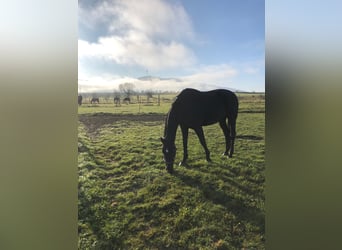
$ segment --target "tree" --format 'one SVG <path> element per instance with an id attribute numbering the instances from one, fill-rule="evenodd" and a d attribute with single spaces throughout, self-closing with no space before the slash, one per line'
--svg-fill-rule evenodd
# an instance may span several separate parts
<path id="1" fill-rule="evenodd" d="M 131 96 L 134 92 L 135 85 L 132 83 L 122 83 L 124 84 L 120 84 L 119 87 L 120 92 L 124 94 L 126 97 L 130 98 Z"/>

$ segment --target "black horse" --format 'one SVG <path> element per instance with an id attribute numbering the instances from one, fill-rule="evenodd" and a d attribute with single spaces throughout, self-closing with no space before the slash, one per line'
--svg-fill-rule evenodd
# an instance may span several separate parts
<path id="1" fill-rule="evenodd" d="M 78 95 L 78 105 L 81 106 L 82 104 L 82 99 L 83 99 L 82 95 Z"/>
<path id="2" fill-rule="evenodd" d="M 187 149 L 188 131 L 189 128 L 193 129 L 196 133 L 205 151 L 207 161 L 210 162 L 210 153 L 207 147 L 202 127 L 219 122 L 220 126 L 223 131 L 225 137 L 226 147 L 224 154 L 232 157 L 234 152 L 234 144 L 236 133 L 236 121 L 238 113 L 238 100 L 236 95 L 232 92 L 228 90 L 220 89 L 204 92 L 193 89 L 184 89 L 177 97 L 166 117 L 164 133 L 164 138 L 161 138 L 163 145 L 162 151 L 164 155 L 164 160 L 166 164 L 166 169 L 169 173 L 173 173 L 173 164 L 176 153 L 175 140 L 177 128 L 180 126 L 182 131 L 184 156 L 179 165 L 186 165 L 186 161 L 188 157 Z"/>
<path id="3" fill-rule="evenodd" d="M 99 105 L 99 98 L 97 98 L 93 97 L 91 100 L 91 104 L 98 103 Z"/>
<path id="4" fill-rule="evenodd" d="M 114 99 L 114 103 L 116 106 L 120 106 L 120 98 L 119 97 L 115 97 Z"/>
<path id="5" fill-rule="evenodd" d="M 131 101 L 129 97 L 127 97 L 123 99 L 123 102 L 127 104 L 130 104 Z"/>

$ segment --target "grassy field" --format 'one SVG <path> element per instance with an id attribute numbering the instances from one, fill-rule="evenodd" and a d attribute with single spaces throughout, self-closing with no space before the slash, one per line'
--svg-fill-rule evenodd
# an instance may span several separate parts
<path id="1" fill-rule="evenodd" d="M 217 124 L 203 128 L 213 163 L 206 163 L 203 149 L 193 131 L 189 132 L 189 167 L 175 165 L 175 173 L 171 176 L 164 169 L 160 138 L 163 134 L 165 114 L 171 106 L 171 101 L 148 104 L 132 104 L 115 107 L 113 103 L 83 104 L 79 109 L 78 164 L 79 178 L 79 249 L 265 249 L 265 210 L 264 206 L 265 170 L 265 140 L 264 136 L 265 124 L 265 109 L 264 94 L 239 94 L 240 110 L 237 122 L 237 135 L 234 158 L 229 159 L 222 156 L 225 145 L 223 133 Z M 177 133 L 176 144 L 177 148 L 176 163 L 182 159 L 182 142 L 180 128 Z"/>

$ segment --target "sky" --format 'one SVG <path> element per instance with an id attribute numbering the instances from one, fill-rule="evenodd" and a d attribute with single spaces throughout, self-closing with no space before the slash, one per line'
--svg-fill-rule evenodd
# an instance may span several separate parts
<path id="1" fill-rule="evenodd" d="M 187 87 L 196 88 L 203 91 L 217 88 L 261 92 L 265 92 L 265 5 L 264 0 L 220 0 L 213 1 L 205 0 L 106 0 L 79 0 L 78 37 L 78 86 L 79 92 L 116 91 L 119 85 L 126 82 L 133 83 L 136 90 L 171 91 L 179 91 Z"/>

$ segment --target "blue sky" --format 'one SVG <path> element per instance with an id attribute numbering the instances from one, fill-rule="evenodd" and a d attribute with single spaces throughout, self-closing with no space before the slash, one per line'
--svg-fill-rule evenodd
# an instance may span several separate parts
<path id="1" fill-rule="evenodd" d="M 206 90 L 217 88 L 228 88 L 249 91 L 265 91 L 265 73 L 264 59 L 265 55 L 265 6 L 263 0 L 218 0 L 214 1 L 204 0 L 187 0 L 183 1 L 175 0 L 124 0 L 98 1 L 80 0 L 79 5 L 79 92 L 113 91 L 123 82 L 133 82 L 137 90 L 171 90 L 178 91 L 187 87 L 191 87 Z M 146 75 L 155 76 L 147 81 L 138 78 Z"/>

